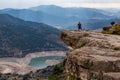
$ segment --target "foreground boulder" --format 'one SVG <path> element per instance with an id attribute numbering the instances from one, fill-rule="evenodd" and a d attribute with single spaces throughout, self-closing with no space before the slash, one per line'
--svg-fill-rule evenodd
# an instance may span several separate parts
<path id="1" fill-rule="evenodd" d="M 64 31 L 61 35 L 61 39 L 68 45 L 73 48 L 73 49 L 68 52 L 67 55 L 67 60 L 65 68 L 68 80 L 120 80 L 120 36 L 116 35 L 114 35 L 104 34 L 92 31 Z"/>

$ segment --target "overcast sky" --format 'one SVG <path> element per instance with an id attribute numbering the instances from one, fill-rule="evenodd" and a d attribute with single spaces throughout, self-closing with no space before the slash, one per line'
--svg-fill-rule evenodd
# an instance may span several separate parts
<path id="1" fill-rule="evenodd" d="M 120 8 L 120 0 L 0 0 L 0 9 L 7 8 L 27 8 L 40 5 L 52 5 L 50 4 L 54 5 L 57 5 L 65 7 L 83 7 L 98 8 Z"/>

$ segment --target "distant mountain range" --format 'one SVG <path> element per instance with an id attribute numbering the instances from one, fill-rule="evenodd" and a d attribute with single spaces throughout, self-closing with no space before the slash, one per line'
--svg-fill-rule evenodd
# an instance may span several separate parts
<path id="1" fill-rule="evenodd" d="M 67 29 L 77 29 L 76 26 L 79 21 L 81 22 L 83 27 L 86 29 L 96 29 L 106 26 L 110 24 L 110 22 L 114 21 L 118 21 L 119 19 L 118 15 L 111 15 L 113 14 L 105 10 L 96 9 L 88 8 L 63 8 L 58 6 L 52 5 L 42 5 L 40 6 L 34 7 L 27 9 L 6 9 L 0 10 L 0 13 L 6 13 L 11 15 L 25 20 L 28 21 L 40 22 L 51 25 L 58 28 Z"/>
<path id="2" fill-rule="evenodd" d="M 25 21 L 21 19 L 17 18 L 7 14 L 0 14 L 0 57 L 22 57 L 29 53 L 43 51 L 53 51 L 57 50 L 58 51 L 63 50 L 67 50 L 66 46 L 61 42 L 59 38 L 60 32 L 58 29 L 54 28 L 51 26 L 41 23 L 33 22 L 29 21 Z"/>

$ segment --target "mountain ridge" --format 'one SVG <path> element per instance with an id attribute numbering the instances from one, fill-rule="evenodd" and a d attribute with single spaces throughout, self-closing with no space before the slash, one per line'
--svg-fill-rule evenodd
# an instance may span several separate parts
<path id="1" fill-rule="evenodd" d="M 42 23 L 38 23 L 34 22 L 26 21 L 10 16 L 12 15 L 4 14 L 0 14 L 0 17 L 2 17 L 2 19 L 0 19 L 0 37 L 1 35 L 0 42 L 0 53 L 1 51 L 0 57 L 22 57 L 29 53 L 33 52 L 46 51 L 66 50 L 67 49 L 63 43 L 61 42 L 59 38 L 60 32 L 59 30 L 48 25 Z"/>
<path id="2" fill-rule="evenodd" d="M 114 20 L 114 21 L 118 21 L 120 19 L 117 16 L 108 14 L 109 13 L 103 10 L 91 8 L 65 8 L 53 5 L 41 5 L 43 6 L 33 7 L 35 8 L 23 9 L 18 9 L 17 12 L 14 8 L 14 10 L 10 9 L 6 10 L 0 10 L 1 13 L 7 13 L 13 16 L 29 21 L 39 22 L 51 25 L 55 27 L 59 27 L 63 29 L 75 29 L 74 25 L 75 27 L 77 23 L 78 22 L 80 21 L 83 25 L 83 27 L 86 29 L 96 29 L 106 26 L 111 22 Z M 36 9 L 38 10 L 35 10 Z"/>

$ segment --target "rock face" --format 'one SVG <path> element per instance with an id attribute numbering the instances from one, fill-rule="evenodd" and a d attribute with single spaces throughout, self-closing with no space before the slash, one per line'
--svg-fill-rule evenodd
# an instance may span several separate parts
<path id="1" fill-rule="evenodd" d="M 68 45 L 72 47 L 73 49 L 68 52 L 67 53 L 66 71 L 67 77 L 68 80 L 120 80 L 120 36 L 118 35 L 114 35 L 104 34 L 92 31 L 63 31 L 61 35 L 61 39 Z"/>

